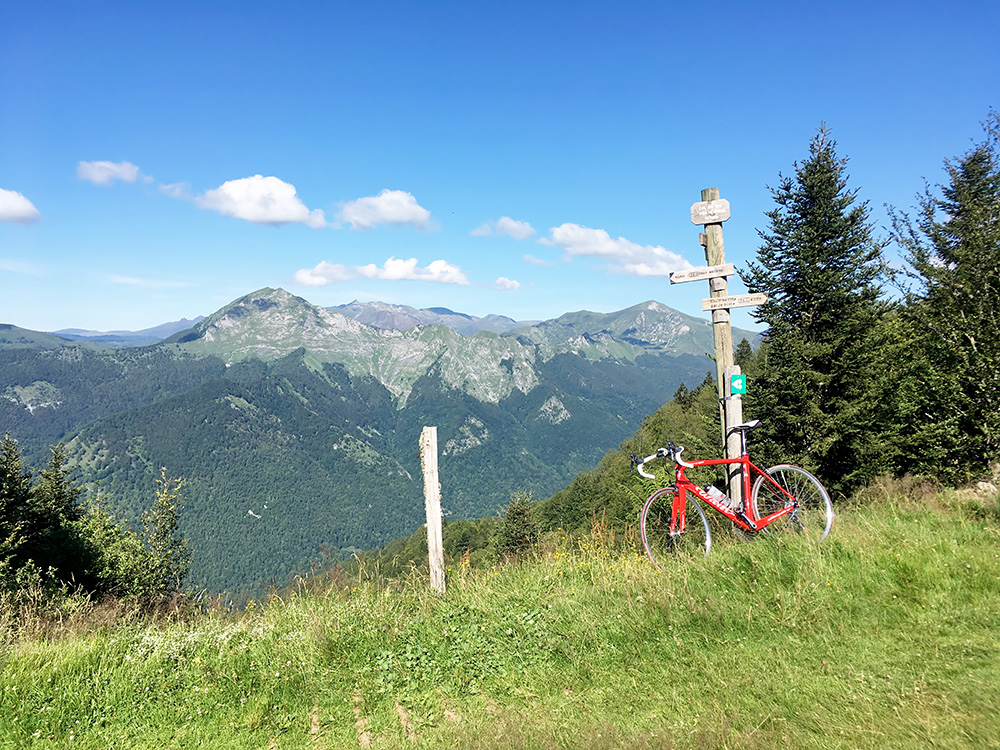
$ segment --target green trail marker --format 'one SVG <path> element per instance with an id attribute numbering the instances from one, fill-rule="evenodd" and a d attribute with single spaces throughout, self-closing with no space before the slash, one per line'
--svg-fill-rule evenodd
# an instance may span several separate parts
<path id="1" fill-rule="evenodd" d="M 730 391 L 732 395 L 745 395 L 747 392 L 747 376 L 744 374 L 735 374 L 730 376 Z"/>

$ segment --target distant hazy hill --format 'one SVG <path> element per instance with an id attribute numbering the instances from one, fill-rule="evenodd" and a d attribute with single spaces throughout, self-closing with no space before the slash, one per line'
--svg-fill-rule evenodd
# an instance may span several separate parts
<path id="1" fill-rule="evenodd" d="M 25 329 L 9 324 L 0 324 L 0 349 L 42 349 L 55 348 L 72 345 L 67 339 L 51 334 Z"/>
<path id="2" fill-rule="evenodd" d="M 646 353 L 669 354 L 686 353 L 704 355 L 714 352 L 712 324 L 709 320 L 690 316 L 654 301 L 647 301 L 620 311 L 606 314 L 587 311 L 567 313 L 555 319 L 512 329 L 506 335 L 522 337 L 537 344 L 561 347 L 578 344 L 585 350 L 597 340 L 611 341 L 634 347 Z M 733 338 L 736 343 L 744 337 L 753 342 L 758 335 L 754 332 L 733 328 Z"/>
<path id="3" fill-rule="evenodd" d="M 443 324 L 422 324 L 403 330 L 375 327 L 277 289 L 264 289 L 242 297 L 158 345 L 142 348 L 70 346 L 64 340 L 11 328 L 0 330 L 0 375 L 0 428 L 18 437 L 36 466 L 44 459 L 47 445 L 64 439 L 78 462 L 80 475 L 111 509 L 135 521 L 149 504 L 160 467 L 185 478 L 186 505 L 181 523 L 194 551 L 193 583 L 212 590 L 250 588 L 285 577 L 325 555 L 342 557 L 412 532 L 424 519 L 417 441 L 423 425 L 438 426 L 443 504 L 451 519 L 486 516 L 506 504 L 512 490 L 527 489 L 541 499 L 564 487 L 580 470 L 591 467 L 684 383 L 694 388 L 710 369 L 711 329 L 653 301 L 611 315 L 582 312 L 500 334 L 484 331 L 466 336 Z"/>
<path id="4" fill-rule="evenodd" d="M 56 336 L 72 341 L 83 340 L 111 346 L 145 346 L 159 342 L 180 331 L 186 330 L 201 320 L 205 316 L 198 316 L 192 320 L 184 318 L 178 321 L 170 322 L 138 331 L 119 330 L 104 332 L 74 328 L 62 329 L 51 333 Z"/>
<path id="5" fill-rule="evenodd" d="M 355 300 L 347 304 L 329 308 L 328 309 L 377 328 L 404 330 L 418 326 L 437 324 L 444 325 L 463 335 L 471 335 L 483 331 L 502 333 L 518 326 L 529 325 L 536 321 L 518 322 L 508 317 L 499 315 L 490 315 L 481 318 L 457 312 L 441 307 L 418 309 L 408 306 L 377 302 L 362 303 Z"/>

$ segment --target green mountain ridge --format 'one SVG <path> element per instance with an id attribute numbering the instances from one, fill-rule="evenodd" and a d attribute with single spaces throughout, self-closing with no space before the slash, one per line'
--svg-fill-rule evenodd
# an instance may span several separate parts
<path id="1" fill-rule="evenodd" d="M 0 345 L 0 427 L 20 440 L 32 465 L 42 465 L 48 444 L 66 441 L 90 496 L 133 525 L 149 505 L 160 466 L 184 480 L 185 505 L 180 525 L 193 550 L 192 584 L 210 590 L 256 591 L 269 581 L 281 582 L 318 561 L 339 559 L 408 534 L 423 522 L 423 489 L 416 444 L 423 425 L 438 426 L 443 504 L 450 519 L 477 518 L 495 513 L 518 488 L 542 498 L 557 492 L 630 433 L 684 382 L 693 388 L 711 367 L 708 357 L 669 352 L 701 344 L 669 344 L 669 309 L 638 305 L 619 316 L 584 315 L 549 326 L 546 343 L 532 342 L 526 334 L 502 335 L 484 332 L 466 337 L 440 324 L 402 330 L 378 329 L 316 306 L 283 290 L 264 289 L 239 299 L 166 342 L 150 347 L 118 349 L 35 341 L 33 347 Z"/>

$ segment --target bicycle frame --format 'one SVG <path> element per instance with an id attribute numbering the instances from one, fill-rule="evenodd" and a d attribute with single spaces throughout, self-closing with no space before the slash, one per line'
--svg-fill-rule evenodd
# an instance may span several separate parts
<path id="1" fill-rule="evenodd" d="M 683 532 L 684 507 L 687 501 L 686 494 L 690 490 L 694 495 L 746 531 L 759 531 L 778 519 L 793 512 L 798 506 L 798 501 L 764 471 L 751 462 L 744 448 L 742 455 L 734 459 L 705 459 L 688 462 L 695 467 L 710 466 L 740 466 L 740 480 L 742 485 L 745 510 L 734 510 L 717 501 L 703 489 L 685 476 L 685 467 L 675 462 L 675 476 L 674 487 L 676 492 L 672 514 L 674 523 L 680 518 L 681 527 L 677 530 Z M 754 518 L 752 505 L 749 501 L 752 488 L 751 477 L 755 480 L 761 477 L 788 498 L 789 504 L 764 518 Z"/>
<path id="2" fill-rule="evenodd" d="M 744 530 L 753 532 L 761 530 L 777 520 L 795 511 L 799 506 L 798 500 L 790 494 L 766 472 L 751 462 L 748 455 L 746 430 L 740 428 L 741 448 L 740 458 L 726 459 L 707 459 L 685 462 L 693 467 L 712 466 L 739 466 L 743 503 L 743 508 L 734 510 L 716 500 L 703 489 L 686 477 L 684 473 L 687 467 L 676 460 L 674 462 L 675 478 L 674 485 L 675 495 L 671 513 L 672 517 L 671 522 L 672 527 L 679 522 L 678 532 L 683 532 L 686 503 L 686 494 L 689 490 L 697 497 Z M 750 501 L 750 497 L 753 487 L 751 479 L 768 483 L 788 499 L 788 503 L 782 508 L 763 518 L 755 518 L 755 509 Z"/>

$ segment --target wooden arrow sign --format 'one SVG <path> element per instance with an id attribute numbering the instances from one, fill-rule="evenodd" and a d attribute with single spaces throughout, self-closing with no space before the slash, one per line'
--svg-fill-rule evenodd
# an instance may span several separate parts
<path id="1" fill-rule="evenodd" d="M 713 224 L 723 222 L 730 218 L 730 205 L 728 200 L 724 199 L 714 199 L 716 200 L 703 201 L 695 203 L 691 206 L 691 219 L 693 224 Z"/>
<path id="2" fill-rule="evenodd" d="M 735 274 L 735 266 L 732 264 L 723 264 L 714 266 L 699 267 L 685 271 L 671 273 L 669 276 L 670 283 L 681 283 L 690 281 L 703 280 L 718 277 L 729 276 Z"/>
<path id="3" fill-rule="evenodd" d="M 702 299 L 702 307 L 703 311 L 713 310 L 726 308 L 743 307 L 760 305 L 766 303 L 768 299 L 767 294 L 761 293 L 751 294 Z"/>

